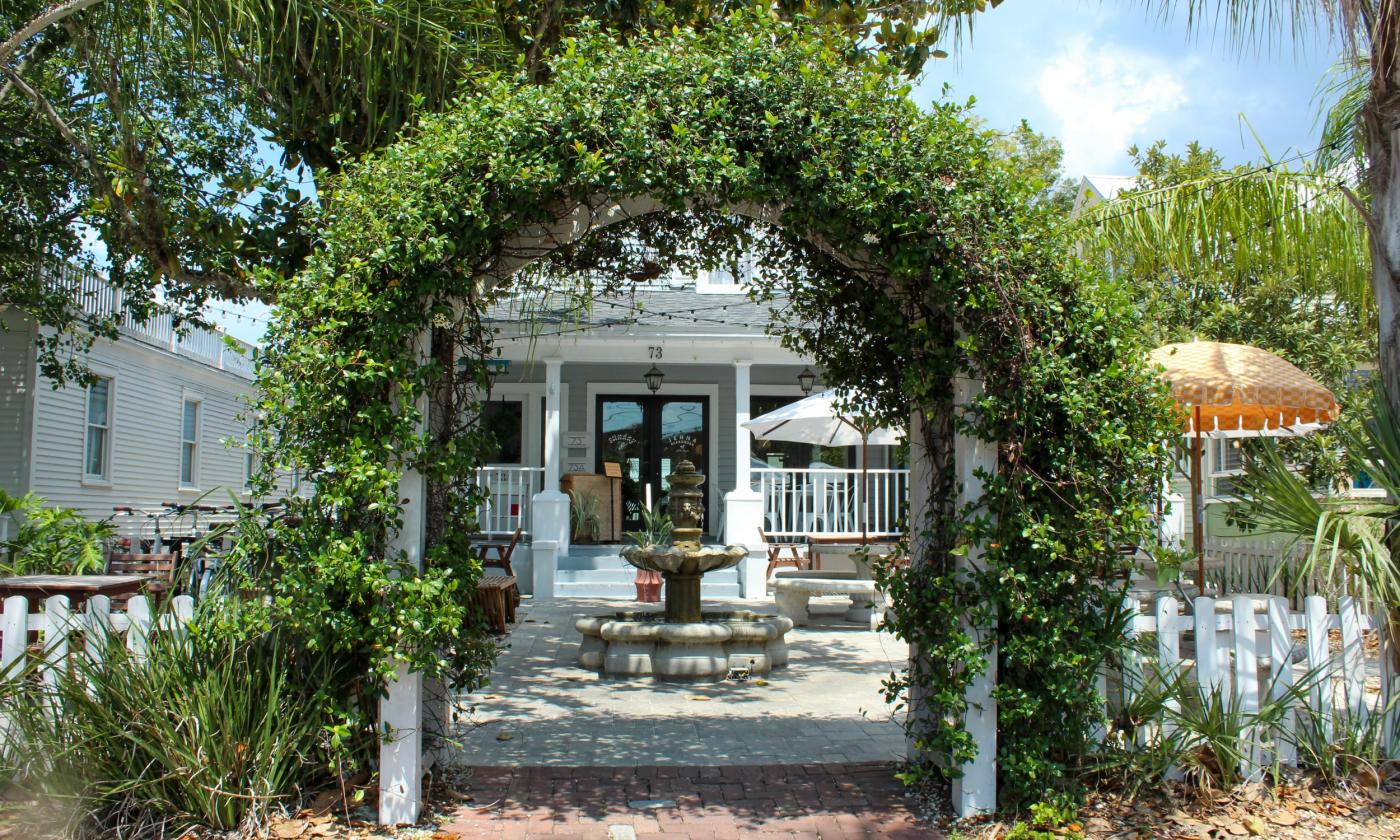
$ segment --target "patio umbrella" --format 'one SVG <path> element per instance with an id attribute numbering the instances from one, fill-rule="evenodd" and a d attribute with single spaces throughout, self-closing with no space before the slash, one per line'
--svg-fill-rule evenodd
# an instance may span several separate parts
<path id="1" fill-rule="evenodd" d="M 859 417 L 848 414 L 838 409 L 837 404 L 859 402 L 852 392 L 833 389 L 817 393 L 741 424 L 752 432 L 756 439 L 808 443 L 824 446 L 861 446 L 861 479 L 857 494 L 857 502 L 861 515 L 862 543 L 867 542 L 867 514 L 864 503 L 864 493 L 868 472 L 868 445 L 896 445 L 904 435 L 904 430 L 863 424 Z"/>
<path id="2" fill-rule="evenodd" d="M 1331 392 L 1291 363 L 1262 349 L 1244 345 L 1204 341 L 1167 344 L 1149 353 L 1149 360 L 1165 369 L 1161 375 L 1170 384 L 1173 397 L 1185 410 L 1183 433 L 1191 438 L 1191 461 L 1193 548 L 1197 556 L 1197 587 L 1204 593 L 1204 547 L 1201 461 L 1203 452 L 1203 438 L 1286 436 L 1308 434 L 1337 419 L 1339 407 Z"/>

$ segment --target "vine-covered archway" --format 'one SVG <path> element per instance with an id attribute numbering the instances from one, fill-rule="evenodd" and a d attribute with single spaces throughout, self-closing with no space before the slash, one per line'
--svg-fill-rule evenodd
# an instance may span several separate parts
<path id="1" fill-rule="evenodd" d="M 300 620 L 361 658 L 371 678 L 404 677 L 392 691 L 414 697 L 410 673 L 467 677 L 480 672 L 479 650 L 465 633 L 463 594 L 475 570 L 464 543 L 471 512 L 445 508 L 424 552 L 419 504 L 423 481 L 449 482 L 474 467 L 474 436 L 425 418 L 427 397 L 455 383 L 486 384 L 490 338 L 478 316 L 526 267 L 544 259 L 565 268 L 612 266 L 605 283 L 626 283 L 628 253 L 619 236 L 585 236 L 613 226 L 671 259 L 705 262 L 746 248 L 762 252 L 754 295 L 788 301 L 778 318 L 783 343 L 820 361 L 831 385 L 857 385 L 872 401 L 862 409 L 880 421 L 913 423 L 916 485 L 910 520 L 912 564 L 886 581 L 895 603 L 890 622 L 915 651 L 908 670 L 888 688 L 910 706 L 911 742 L 952 776 L 972 772 L 956 803 L 967 811 L 993 807 L 995 766 L 1007 796 L 1038 796 L 1059 782 L 1102 711 L 1094 691 L 1096 665 L 1119 642 L 1121 545 L 1142 541 L 1168 434 L 1169 407 L 1132 334 L 1127 297 L 1066 255 L 1052 221 L 955 104 L 919 111 L 895 69 L 803 26 L 742 17 L 700 33 L 681 32 L 622 45 L 590 32 L 564 45 L 546 85 L 489 79 L 443 115 L 424 120 L 413 137 L 354 167 L 328 194 L 321 248 L 306 271 L 278 288 L 279 313 L 260 372 L 268 462 L 298 465 L 315 479 L 315 496 L 299 504 L 299 566 L 275 585 L 297 600 Z M 477 354 L 439 343 L 433 334 L 450 326 Z M 390 804 L 414 798 L 408 772 Z"/>

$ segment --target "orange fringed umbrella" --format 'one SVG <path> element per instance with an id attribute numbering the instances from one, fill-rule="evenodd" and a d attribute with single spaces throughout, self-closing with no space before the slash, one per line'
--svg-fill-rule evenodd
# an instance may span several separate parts
<path id="1" fill-rule="evenodd" d="M 1183 433 L 1192 437 L 1191 456 L 1193 547 L 1198 557 L 1197 586 L 1204 593 L 1204 542 L 1201 463 L 1204 437 L 1294 436 L 1310 433 L 1337 419 L 1340 409 L 1332 393 L 1300 369 L 1276 355 L 1252 346 L 1204 341 L 1165 345 L 1151 352 L 1149 360 L 1165 369 L 1162 376 L 1170 384 L 1173 397 L 1184 408 Z"/>

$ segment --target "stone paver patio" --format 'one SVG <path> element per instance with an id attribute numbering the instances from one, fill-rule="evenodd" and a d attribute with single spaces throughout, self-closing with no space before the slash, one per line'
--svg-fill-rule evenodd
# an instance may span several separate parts
<path id="1" fill-rule="evenodd" d="M 463 792 L 472 796 L 443 827 L 445 836 L 520 840 L 533 837 L 644 840 L 655 837 L 688 840 L 926 838 L 936 835 L 916 822 L 901 784 L 893 777 L 905 749 L 903 730 L 882 697 L 881 681 L 904 665 L 908 648 L 893 637 L 844 620 L 845 599 L 814 599 L 811 624 L 789 633 L 790 664 L 758 682 L 682 683 L 603 677 L 575 665 L 580 639 L 573 625 L 577 617 L 636 607 L 628 602 L 593 599 L 561 600 L 549 605 L 525 603 L 487 688 L 460 698 L 459 747 L 450 760 L 469 767 Z M 775 612 L 772 601 L 707 601 L 706 606 Z"/>
<path id="2" fill-rule="evenodd" d="M 606 678 L 576 666 L 579 634 L 572 627 L 576 617 L 635 607 L 628 601 L 571 598 L 548 605 L 525 602 L 487 688 L 461 698 L 460 750 L 452 761 L 475 766 L 553 766 L 557 767 L 759 765 L 885 762 L 901 760 L 905 750 L 903 732 L 881 695 L 881 681 L 906 662 L 907 646 L 892 636 L 843 619 L 844 598 L 813 599 L 812 624 L 789 633 L 790 665 L 767 676 L 767 683 L 671 683 L 652 680 Z M 707 601 L 706 607 L 776 612 L 772 602 L 735 600 Z"/>

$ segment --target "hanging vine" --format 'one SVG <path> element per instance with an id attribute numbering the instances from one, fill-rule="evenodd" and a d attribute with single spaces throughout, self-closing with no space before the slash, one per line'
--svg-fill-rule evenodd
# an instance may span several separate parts
<path id="1" fill-rule="evenodd" d="M 346 172 L 324 212 L 322 246 L 305 271 L 278 288 L 279 318 L 260 368 L 264 443 L 273 462 L 303 464 L 315 480 L 297 574 L 278 589 L 286 599 L 318 599 L 302 618 L 328 643 L 349 644 L 377 680 L 401 664 L 466 680 L 480 673 L 462 605 L 475 568 L 458 538 L 475 526 L 464 506 L 443 508 L 440 537 L 421 573 L 388 550 L 388 537 L 400 524 L 399 475 L 413 465 L 448 481 L 469 474 L 480 449 L 458 435 L 419 431 L 416 399 L 453 376 L 486 384 L 484 338 L 468 329 L 475 352 L 417 355 L 414 342 L 433 325 L 474 323 L 488 303 L 513 289 L 523 269 L 573 273 L 580 302 L 673 264 L 718 265 L 747 249 L 760 255 L 753 295 L 775 305 L 775 335 L 822 365 L 829 384 L 859 386 L 871 399 L 858 408 L 880 422 L 902 423 L 921 413 L 930 502 L 909 570 L 890 574 L 894 630 L 916 647 L 916 665 L 888 685 L 890 696 L 913 706 L 909 721 L 921 749 L 957 764 L 977 749 L 963 728 L 963 690 L 983 659 L 963 621 L 986 628 L 998 644 L 999 759 L 1008 796 L 1038 795 L 1060 781 L 1095 719 L 1094 668 L 1118 644 L 1117 581 L 1126 565 L 1119 547 L 1142 540 L 1171 422 L 1168 405 L 1135 340 L 1127 296 L 1068 257 L 1053 224 L 1035 209 L 1028 188 L 1000 164 L 961 106 L 942 102 L 921 113 L 895 69 L 878 57 L 852 66 L 846 43 L 815 28 L 740 15 L 704 31 L 640 37 L 623 46 L 589 30 L 561 46 L 546 86 L 495 78 L 399 143 Z M 998 465 L 979 504 L 958 510 L 952 440 L 958 432 L 999 443 Z M 986 388 L 973 404 L 954 411 L 953 378 L 979 378 Z M 973 544 L 983 549 L 981 566 L 968 571 L 961 560 Z"/>

